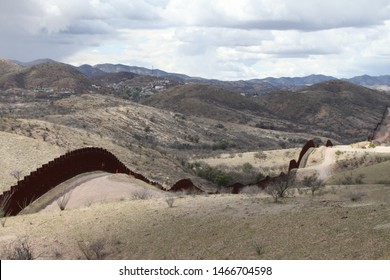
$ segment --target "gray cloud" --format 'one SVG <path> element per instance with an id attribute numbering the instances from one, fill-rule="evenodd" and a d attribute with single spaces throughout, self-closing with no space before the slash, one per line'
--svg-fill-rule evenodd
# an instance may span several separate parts
<path id="1" fill-rule="evenodd" d="M 16 0 L 3 2 L 0 11 L 0 56 L 22 60 L 30 60 L 47 57 L 67 62 L 93 64 L 97 62 L 140 63 L 143 67 L 152 65 L 166 70 L 194 75 L 228 79 L 233 78 L 251 78 L 270 75 L 308 74 L 321 72 L 334 75 L 331 71 L 345 74 L 367 70 L 376 73 L 386 71 L 378 56 L 387 63 L 390 40 L 390 4 L 388 0 L 358 0 L 354 1 L 340 0 L 295 0 L 194 0 L 190 1 L 174 0 L 51 0 Z M 375 72 L 375 64 L 379 70 Z"/>

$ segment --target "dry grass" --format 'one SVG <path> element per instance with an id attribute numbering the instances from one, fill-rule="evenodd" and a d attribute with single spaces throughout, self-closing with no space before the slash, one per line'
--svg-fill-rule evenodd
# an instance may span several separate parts
<path id="1" fill-rule="evenodd" d="M 17 180 L 11 173 L 16 170 L 21 171 L 21 178 L 27 175 L 32 171 L 65 152 L 64 148 L 57 147 L 44 142 L 27 137 L 17 135 L 3 132 L 0 132 L 0 155 L 1 153 L 0 162 L 0 176 L 2 179 L 0 182 L 0 193 L 8 189 L 11 185 L 16 184 Z"/>
<path id="2" fill-rule="evenodd" d="M 380 163 L 370 166 L 368 166 L 342 172 L 335 174 L 327 180 L 327 184 L 338 184 L 344 180 L 349 176 L 354 183 L 359 177 L 363 177 L 362 182 L 366 184 L 390 184 L 390 176 L 389 172 L 390 166 L 390 160 L 385 162 Z"/>
<path id="3" fill-rule="evenodd" d="M 382 199 L 390 196 L 390 188 L 382 186 L 364 186 L 367 194 L 358 202 L 353 202 L 345 195 L 353 190 L 359 191 L 363 186 L 349 187 L 337 187 L 334 191 L 328 187 L 319 195 L 312 198 L 311 195 L 283 199 L 280 204 L 273 203 L 270 197 L 254 199 L 245 195 L 233 195 L 187 196 L 175 199 L 175 207 L 168 208 L 164 198 L 147 200 L 125 201 L 95 205 L 85 208 L 63 211 L 47 212 L 11 217 L 0 233 L 0 245 L 5 246 L 17 238 L 22 233 L 28 236 L 33 250 L 42 253 L 40 258 L 49 259 L 61 258 L 70 259 L 85 258 L 79 247 L 80 236 L 87 236 L 90 241 L 104 239 L 104 258 L 109 259 L 310 259 L 389 259 L 390 245 L 389 233 L 390 227 L 384 226 L 390 223 L 390 201 Z"/>
<path id="4" fill-rule="evenodd" d="M 196 161 L 204 162 L 211 166 L 215 167 L 220 166 L 224 166 L 232 170 L 236 170 L 242 168 L 243 164 L 249 163 L 255 168 L 262 171 L 262 173 L 274 175 L 278 174 L 283 171 L 286 172 L 290 159 L 298 159 L 301 148 L 294 148 L 292 149 L 287 149 L 273 150 L 261 151 L 261 155 L 259 157 L 259 152 L 231 153 L 224 153 L 214 157 L 197 160 L 193 159 Z"/>

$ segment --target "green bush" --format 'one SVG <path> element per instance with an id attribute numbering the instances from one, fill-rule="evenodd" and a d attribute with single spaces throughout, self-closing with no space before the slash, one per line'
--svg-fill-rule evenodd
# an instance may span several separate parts
<path id="1" fill-rule="evenodd" d="M 250 172 L 254 169 L 253 165 L 248 162 L 244 163 L 242 166 L 242 170 L 244 173 L 248 173 Z"/>

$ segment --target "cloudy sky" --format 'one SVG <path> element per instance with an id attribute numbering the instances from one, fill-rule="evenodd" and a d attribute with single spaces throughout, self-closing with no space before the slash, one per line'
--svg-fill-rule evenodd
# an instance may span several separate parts
<path id="1" fill-rule="evenodd" d="M 390 74 L 390 0 L 212 0 L 11 0 L 0 0 L 0 57 L 25 61 L 41 58 L 50 58 L 75 65 L 106 63 L 117 63 L 154 68 L 196 76 L 229 80 L 289 76 L 303 76 L 311 74 L 323 74 L 347 78 L 363 74 L 378 75 Z"/>

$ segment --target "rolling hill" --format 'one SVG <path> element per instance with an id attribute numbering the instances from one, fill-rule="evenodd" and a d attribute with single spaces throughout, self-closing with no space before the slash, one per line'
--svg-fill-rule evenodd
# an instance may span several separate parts
<path id="1" fill-rule="evenodd" d="M 390 101 L 390 98 L 388 94 L 352 84 L 344 81 L 336 80 L 333 80 L 313 85 L 297 92 L 283 91 L 274 92 L 263 95 L 255 99 L 259 104 L 267 108 L 275 114 L 278 118 L 288 120 L 292 122 L 306 126 L 311 133 L 322 135 L 321 131 L 328 131 L 332 134 L 328 136 L 345 143 L 353 142 L 356 140 L 364 140 L 371 134 L 373 129 L 380 120 L 385 109 Z"/>
<path id="2" fill-rule="evenodd" d="M 1 76 L 0 77 L 0 89 L 4 89 L 4 90 L 13 88 L 26 89 L 33 89 L 38 87 L 47 88 L 51 88 L 55 90 L 59 90 L 70 89 L 77 93 L 86 92 L 91 89 L 91 81 L 85 76 L 71 66 L 56 62 L 50 62 L 46 63 L 40 64 L 25 68 L 18 68 L 13 71 Z"/>
<path id="3" fill-rule="evenodd" d="M 24 67 L 22 67 L 17 64 L 5 59 L 0 58 L 0 78 L 5 75 L 7 74 L 16 72 L 21 70 Z"/>
<path id="4" fill-rule="evenodd" d="M 146 105 L 173 111 L 188 115 L 191 115 L 229 122 L 246 123 L 251 118 L 247 115 L 267 115 L 268 111 L 265 107 L 255 103 L 249 98 L 244 97 L 238 93 L 226 90 L 216 87 L 208 85 L 190 84 L 177 86 L 155 95 L 141 102 Z"/>

